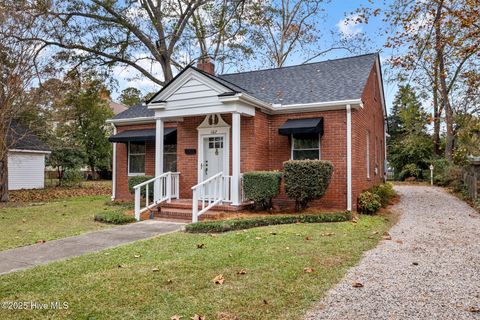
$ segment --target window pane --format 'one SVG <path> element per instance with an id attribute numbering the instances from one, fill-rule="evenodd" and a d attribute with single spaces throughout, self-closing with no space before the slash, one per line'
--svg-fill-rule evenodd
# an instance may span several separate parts
<path id="1" fill-rule="evenodd" d="M 319 150 L 294 150 L 293 153 L 293 160 L 318 160 L 319 158 Z"/>
<path id="2" fill-rule="evenodd" d="M 164 172 L 169 172 L 167 171 L 176 172 L 177 170 L 177 159 L 176 154 L 172 154 L 171 153 L 167 154 L 164 154 Z"/>
<path id="3" fill-rule="evenodd" d="M 168 145 L 164 145 L 164 152 L 167 153 L 176 153 L 176 151 L 177 145 L 175 144 L 166 144 Z"/>
<path id="4" fill-rule="evenodd" d="M 130 142 L 130 153 L 133 154 L 144 154 L 145 152 L 145 142 Z"/>
<path id="5" fill-rule="evenodd" d="M 293 148 L 296 149 L 318 149 L 319 147 L 319 141 L 318 137 L 314 138 L 295 138 L 294 136 L 293 141 Z"/>
<path id="6" fill-rule="evenodd" d="M 129 162 L 129 173 L 145 173 L 145 155 L 130 155 Z"/>

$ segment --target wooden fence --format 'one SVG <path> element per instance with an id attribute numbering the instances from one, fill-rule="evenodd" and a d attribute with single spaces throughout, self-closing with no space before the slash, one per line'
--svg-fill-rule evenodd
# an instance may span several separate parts
<path id="1" fill-rule="evenodd" d="M 480 192 L 480 165 L 477 161 L 471 161 L 471 164 L 464 169 L 463 174 L 463 183 L 467 190 L 469 197 L 474 200 L 478 199 Z"/>

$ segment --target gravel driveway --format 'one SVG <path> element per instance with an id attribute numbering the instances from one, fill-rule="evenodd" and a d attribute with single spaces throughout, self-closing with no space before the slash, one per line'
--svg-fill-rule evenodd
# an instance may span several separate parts
<path id="1" fill-rule="evenodd" d="M 384 240 L 374 249 L 366 253 L 358 266 L 350 270 L 342 281 L 334 288 L 328 292 L 326 297 L 307 315 L 305 319 L 480 319 L 480 216 L 469 206 L 440 188 L 423 186 L 396 186 L 395 188 L 401 195 L 401 201 L 393 208 L 401 213 L 400 221 L 390 230 L 391 240 Z M 352 282 L 360 282 L 364 287 L 353 287 Z"/>

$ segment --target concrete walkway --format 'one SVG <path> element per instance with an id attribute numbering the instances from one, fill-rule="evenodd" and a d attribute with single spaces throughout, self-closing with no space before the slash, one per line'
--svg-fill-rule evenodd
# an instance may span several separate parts
<path id="1" fill-rule="evenodd" d="M 89 253 L 94 252 L 147 238 L 180 230 L 184 224 L 180 223 L 149 220 L 141 222 L 99 231 L 86 233 L 81 235 L 52 241 L 47 241 L 46 243 L 16 248 L 0 252 L 0 274 L 4 274 L 32 267 Z"/>
<path id="2" fill-rule="evenodd" d="M 393 209 L 401 213 L 400 221 L 389 231 L 392 240 L 385 239 L 375 248 L 365 254 L 359 265 L 349 270 L 345 278 L 322 299 L 315 309 L 308 314 L 306 319 L 313 320 L 337 319 L 341 320 L 382 319 L 390 320 L 417 319 L 472 319 L 480 319 L 480 215 L 464 202 L 440 188 L 423 186 L 405 186 L 394 187 L 401 195 L 401 201 Z M 354 284 L 360 282 L 363 286 Z"/>

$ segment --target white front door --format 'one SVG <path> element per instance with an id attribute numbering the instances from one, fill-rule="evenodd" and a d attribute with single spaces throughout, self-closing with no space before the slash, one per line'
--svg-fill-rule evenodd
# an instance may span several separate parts
<path id="1" fill-rule="evenodd" d="M 224 135 L 213 135 L 203 137 L 203 162 L 201 165 L 203 178 L 202 180 L 204 181 L 209 178 L 220 172 L 224 172 L 224 147 L 225 143 L 224 139 Z"/>

